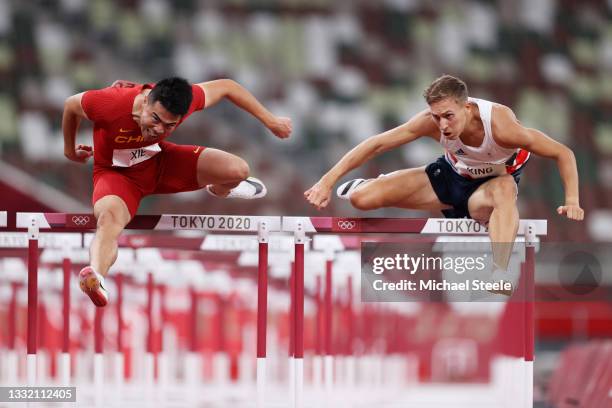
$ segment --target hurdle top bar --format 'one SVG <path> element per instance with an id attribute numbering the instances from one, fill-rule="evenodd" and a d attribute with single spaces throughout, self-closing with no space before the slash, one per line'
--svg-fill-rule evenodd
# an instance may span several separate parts
<path id="1" fill-rule="evenodd" d="M 0 211 L 0 227 L 6 227 L 7 225 L 7 212 L 5 211 Z"/>
<path id="2" fill-rule="evenodd" d="M 194 215 L 172 214 L 164 214 L 160 215 L 136 215 L 125 229 L 146 230 L 192 230 L 234 232 L 257 232 L 260 222 L 266 222 L 269 231 L 280 231 L 281 223 L 281 217 L 275 216 L 245 216 L 223 215 Z M 84 231 L 96 229 L 96 218 L 91 214 L 63 213 L 34 213 L 18 212 L 16 219 L 16 228 L 27 228 L 31 225 L 32 217 L 36 219 L 40 229 L 50 229 L 60 230 L 64 229 Z"/>
<path id="3" fill-rule="evenodd" d="M 178 236 L 165 234 L 161 235 L 141 234 L 122 234 L 118 239 L 119 246 L 135 248 L 152 248 L 175 249 L 233 252 L 252 251 L 256 252 L 258 249 L 258 239 L 257 235 L 251 234 L 208 234 L 203 236 L 193 237 Z M 270 252 L 276 252 L 289 251 L 293 246 L 293 238 L 287 235 L 273 235 L 269 237 L 268 247 Z M 84 233 L 84 246 L 89 247 L 95 235 L 95 233 Z"/>
<path id="4" fill-rule="evenodd" d="M 481 235 L 488 234 L 488 228 L 471 219 L 418 218 L 352 218 L 330 217 L 282 217 L 282 231 L 295 231 L 299 222 L 306 233 L 334 233 L 338 234 L 353 233 L 403 233 L 457 235 Z M 547 220 L 532 220 L 526 219 L 519 222 L 518 235 L 525 235 L 528 225 L 533 224 L 535 228 L 535 235 L 542 236 L 547 235 Z"/>
<path id="5" fill-rule="evenodd" d="M 83 247 L 83 243 L 82 234 L 77 232 L 52 232 L 47 233 L 41 233 L 39 237 L 39 248 L 59 248 L 63 249 L 68 248 L 79 248 Z M 25 232 L 0 232 L 0 248 L 28 248 L 28 234 Z"/>

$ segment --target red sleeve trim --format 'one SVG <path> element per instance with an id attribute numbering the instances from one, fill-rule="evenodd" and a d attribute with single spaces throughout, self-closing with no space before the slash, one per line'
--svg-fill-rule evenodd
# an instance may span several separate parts
<path id="1" fill-rule="evenodd" d="M 192 85 L 193 93 L 193 98 L 192 105 L 193 111 L 195 111 L 202 110 L 205 106 L 205 99 L 206 101 L 205 93 L 202 87 L 198 85 L 194 84 Z"/>

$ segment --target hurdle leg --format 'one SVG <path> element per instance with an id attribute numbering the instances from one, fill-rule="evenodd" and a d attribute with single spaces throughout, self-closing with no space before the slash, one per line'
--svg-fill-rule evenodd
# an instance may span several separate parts
<path id="1" fill-rule="evenodd" d="M 147 321 L 147 327 L 146 348 L 144 356 L 144 369 L 145 401 L 150 403 L 158 398 L 158 387 L 155 386 L 155 362 L 154 337 L 153 306 L 154 300 L 154 280 L 152 272 L 147 272 L 147 279 L 146 287 L 147 297 L 146 309 Z"/>
<path id="2" fill-rule="evenodd" d="M 154 367 L 155 365 L 155 357 L 153 344 L 154 340 L 153 313 L 154 282 L 152 273 L 148 271 L 147 278 L 147 338 L 145 358 L 145 382 L 150 391 L 153 391 L 153 385 L 155 377 Z"/>
<path id="3" fill-rule="evenodd" d="M 324 365 L 325 399 L 328 406 L 331 402 L 333 393 L 334 373 L 334 360 L 332 350 L 332 319 L 333 315 L 332 294 L 333 289 L 332 284 L 333 252 L 329 252 L 327 255 L 326 265 L 325 286 L 324 300 L 325 320 L 325 331 L 324 346 L 325 350 Z"/>
<path id="4" fill-rule="evenodd" d="M 60 355 L 60 378 L 61 384 L 66 385 L 70 384 L 70 273 L 72 268 L 72 264 L 69 258 L 64 258 L 62 263 L 63 273 L 63 339 L 62 352 Z"/>
<path id="5" fill-rule="evenodd" d="M 11 282 L 11 297 L 8 309 L 8 348 L 6 358 L 2 360 L 4 369 L 3 371 L 5 375 L 3 379 L 7 384 L 17 384 L 18 378 L 19 366 L 17 354 L 15 347 L 16 339 L 16 321 L 17 297 L 20 285 L 16 282 Z"/>
<path id="6" fill-rule="evenodd" d="M 346 351 L 347 355 L 345 361 L 345 367 L 346 383 L 348 387 L 352 388 L 356 385 L 355 378 L 356 366 L 353 351 L 353 346 L 354 328 L 353 324 L 354 320 L 353 305 L 353 282 L 352 277 L 350 274 L 347 278 L 347 305 L 346 309 L 347 329 L 347 335 L 348 339 L 346 343 Z"/>
<path id="7" fill-rule="evenodd" d="M 525 282 L 526 286 L 525 295 L 525 347 L 525 407 L 531 408 L 533 404 L 533 383 L 535 332 L 534 322 L 535 268 L 535 259 L 536 229 L 534 224 L 531 223 L 527 225 L 525 237 L 526 252 L 525 255 Z"/>
<path id="8" fill-rule="evenodd" d="M 289 357 L 288 361 L 289 381 L 289 398 L 291 407 L 295 408 L 295 380 L 296 376 L 295 365 L 295 260 L 293 263 L 292 261 L 289 282 L 290 303 L 289 314 Z"/>
<path id="9" fill-rule="evenodd" d="M 315 324 L 315 355 L 313 359 L 313 383 L 318 393 L 323 383 L 323 373 L 322 344 L 323 320 L 322 322 L 323 315 L 321 293 L 322 291 L 321 276 L 316 276 L 316 301 Z"/>
<path id="10" fill-rule="evenodd" d="M 188 387 L 188 401 L 195 405 L 197 401 L 201 400 L 201 396 L 196 391 L 201 384 L 200 384 L 202 372 L 201 368 L 202 366 L 197 328 L 197 318 L 199 306 L 199 295 L 195 288 L 191 286 L 190 293 L 191 302 L 190 307 L 190 341 L 189 350 L 186 355 L 184 365 L 185 363 L 185 382 Z"/>
<path id="11" fill-rule="evenodd" d="M 114 371 L 115 401 L 117 406 L 121 406 L 121 402 L 123 397 L 123 392 L 124 382 L 128 381 L 125 375 L 125 357 L 123 343 L 123 274 L 119 273 L 115 275 L 116 293 L 117 293 L 116 308 L 116 320 L 117 324 L 116 341 L 116 351 L 114 355 L 113 364 Z"/>
<path id="12" fill-rule="evenodd" d="M 104 338 L 103 333 L 103 323 L 104 309 L 96 307 L 94 322 L 94 401 L 94 405 L 98 407 L 102 406 L 104 398 L 104 365 L 103 342 Z"/>
<path id="13" fill-rule="evenodd" d="M 257 408 L 263 408 L 265 403 L 266 379 L 266 352 L 267 330 L 267 298 L 268 250 L 268 244 L 269 236 L 267 223 L 264 221 L 260 223 L 258 233 L 258 248 L 259 252 L 258 257 L 258 283 L 257 288 L 258 292 L 257 315 L 257 365 L 256 378 Z"/>
<path id="14" fill-rule="evenodd" d="M 295 279 L 294 277 L 295 293 L 294 301 L 295 309 L 295 368 L 296 372 L 295 377 L 295 404 L 296 408 L 302 408 L 304 404 L 303 400 L 304 372 L 303 358 L 304 354 L 304 246 L 306 239 L 304 230 L 301 224 L 299 224 L 295 232 Z"/>
<path id="15" fill-rule="evenodd" d="M 38 279 L 38 252 L 39 224 L 36 217 L 31 217 L 28 227 L 28 319 L 27 342 L 27 381 L 29 386 L 35 386 L 37 379 L 37 339 L 38 335 L 37 330 L 38 318 L 38 289 L 37 285 Z"/>
<path id="16" fill-rule="evenodd" d="M 164 338 L 165 326 L 167 318 L 166 301 L 166 292 L 167 288 L 163 283 L 157 287 L 159 294 L 159 307 L 161 316 L 159 336 L 158 335 L 157 362 L 157 380 L 159 385 L 158 389 L 161 395 L 159 399 L 161 405 L 166 405 L 166 401 L 170 379 L 171 368 L 169 356 L 167 352 L 164 348 Z"/>

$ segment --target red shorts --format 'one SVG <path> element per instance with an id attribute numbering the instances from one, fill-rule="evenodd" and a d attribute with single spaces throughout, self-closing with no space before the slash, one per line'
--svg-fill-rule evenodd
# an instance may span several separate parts
<path id="1" fill-rule="evenodd" d="M 164 141 L 159 143 L 162 151 L 150 159 L 131 167 L 110 167 L 94 166 L 93 177 L 94 189 L 92 199 L 94 205 L 101 198 L 108 195 L 117 195 L 125 202 L 132 217 L 135 215 L 140 202 L 143 197 L 152 194 L 161 194 L 182 192 L 200 189 L 197 179 L 197 161 L 204 147 L 191 145 L 178 145 Z"/>

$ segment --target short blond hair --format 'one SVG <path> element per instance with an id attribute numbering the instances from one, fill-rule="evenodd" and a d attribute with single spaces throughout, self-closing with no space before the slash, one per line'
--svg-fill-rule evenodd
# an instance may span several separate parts
<path id="1" fill-rule="evenodd" d="M 468 97 L 468 88 L 464 81 L 456 77 L 445 74 L 432 82 L 423 93 L 424 98 L 429 105 L 447 98 L 451 97 L 460 102 L 466 102 Z"/>

